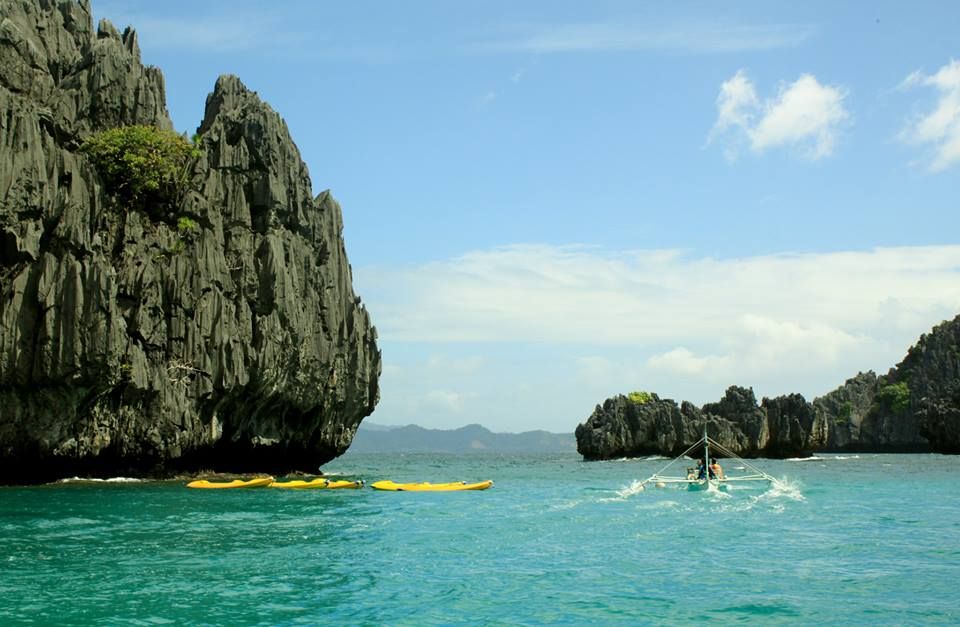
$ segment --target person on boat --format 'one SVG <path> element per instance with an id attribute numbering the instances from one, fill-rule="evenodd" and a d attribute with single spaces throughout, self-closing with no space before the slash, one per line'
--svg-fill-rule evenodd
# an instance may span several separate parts
<path id="1" fill-rule="evenodd" d="M 703 459 L 698 459 L 697 464 L 697 472 L 696 479 L 706 479 L 706 467 Z"/>
<path id="2" fill-rule="evenodd" d="M 709 469 L 710 478 L 715 479 L 724 479 L 723 471 L 721 467 L 715 458 L 711 460 L 711 463 Z"/>

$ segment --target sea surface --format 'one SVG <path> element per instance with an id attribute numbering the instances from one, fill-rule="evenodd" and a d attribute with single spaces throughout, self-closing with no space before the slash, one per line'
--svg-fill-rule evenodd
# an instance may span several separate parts
<path id="1" fill-rule="evenodd" d="M 663 459 L 584 462 L 576 455 L 522 456 L 348 455 L 325 466 L 324 471 L 367 480 L 438 481 L 494 479 L 495 487 L 483 492 L 425 493 L 372 491 L 189 490 L 183 482 L 75 481 L 28 488 L 0 488 L 0 625 L 39 624 L 116 625 L 210 624 L 214 625 L 649 624 L 862 624 L 913 625 L 960 624 L 960 457 L 931 455 L 823 455 L 811 460 L 752 460 L 754 464 L 780 480 L 771 487 L 755 485 L 721 494 L 652 487 L 640 491 L 637 484 L 666 463 Z M 734 475 L 736 463 L 727 462 L 724 470 Z"/>

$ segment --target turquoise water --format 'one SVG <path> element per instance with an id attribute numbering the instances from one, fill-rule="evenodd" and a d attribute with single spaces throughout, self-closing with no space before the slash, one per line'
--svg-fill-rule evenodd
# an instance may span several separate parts
<path id="1" fill-rule="evenodd" d="M 784 481 L 779 487 L 732 490 L 727 496 L 656 488 L 637 493 L 635 485 L 663 465 L 662 459 L 585 463 L 576 456 L 517 456 L 347 455 L 323 468 L 368 480 L 495 480 L 495 487 L 485 492 L 435 493 L 387 493 L 370 489 L 333 491 L 206 491 L 185 489 L 182 483 L 71 483 L 29 488 L 0 488 L 0 624 L 171 624 L 689 624 L 695 622 L 774 624 L 960 624 L 957 584 L 960 579 L 960 457 L 924 455 L 829 456 L 805 462 L 760 460 L 755 464 Z"/>

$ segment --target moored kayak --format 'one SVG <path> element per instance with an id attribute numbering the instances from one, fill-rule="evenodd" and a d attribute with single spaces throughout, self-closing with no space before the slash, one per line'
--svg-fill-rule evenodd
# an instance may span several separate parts
<path id="1" fill-rule="evenodd" d="M 213 489 L 223 489 L 246 488 L 264 487 L 269 485 L 274 481 L 273 477 L 262 477 L 249 480 L 242 480 L 238 479 L 226 482 L 210 481 L 205 479 L 192 481 L 188 483 L 186 487 L 190 488 Z"/>
<path id="2" fill-rule="evenodd" d="M 489 480 L 472 483 L 461 482 L 439 483 L 420 482 L 418 483 L 398 483 L 388 480 L 373 482 L 371 485 L 374 489 L 386 491 L 454 491 L 477 490 L 484 490 L 489 488 L 493 485 L 493 481 Z"/>
<path id="3" fill-rule="evenodd" d="M 361 480 L 336 480 L 334 481 L 328 481 L 327 489 L 360 489 L 365 483 Z"/>
<path id="4" fill-rule="evenodd" d="M 298 489 L 357 489 L 363 486 L 363 480 L 352 481 L 350 480 L 331 480 L 324 478 L 316 478 L 310 481 L 302 480 L 294 480 L 279 482 L 275 481 L 267 486 L 273 488 Z"/>
<path id="5" fill-rule="evenodd" d="M 322 489 L 327 488 L 328 482 L 325 478 L 316 478 L 310 481 L 302 480 L 292 480 L 279 482 L 275 481 L 269 484 L 269 488 L 296 489 Z"/>

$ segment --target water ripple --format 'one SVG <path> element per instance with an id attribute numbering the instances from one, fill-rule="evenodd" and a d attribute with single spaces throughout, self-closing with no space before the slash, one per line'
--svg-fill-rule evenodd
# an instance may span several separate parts
<path id="1" fill-rule="evenodd" d="M 693 622 L 915 624 L 959 622 L 952 585 L 960 576 L 960 507 L 951 478 L 960 468 L 960 460 L 941 456 L 884 456 L 810 464 L 766 463 L 780 479 L 768 489 L 748 485 L 723 495 L 669 488 L 638 491 L 636 477 L 650 475 L 662 461 L 640 459 L 630 463 L 586 464 L 574 457 L 474 456 L 465 458 L 434 456 L 355 457 L 338 459 L 338 472 L 366 478 L 493 478 L 497 486 L 485 492 L 436 494 L 384 493 L 371 490 L 282 493 L 266 490 L 200 494 L 175 483 L 79 484 L 0 489 L 0 624 L 38 623 L 159 625 L 168 624 L 689 624 Z"/>

